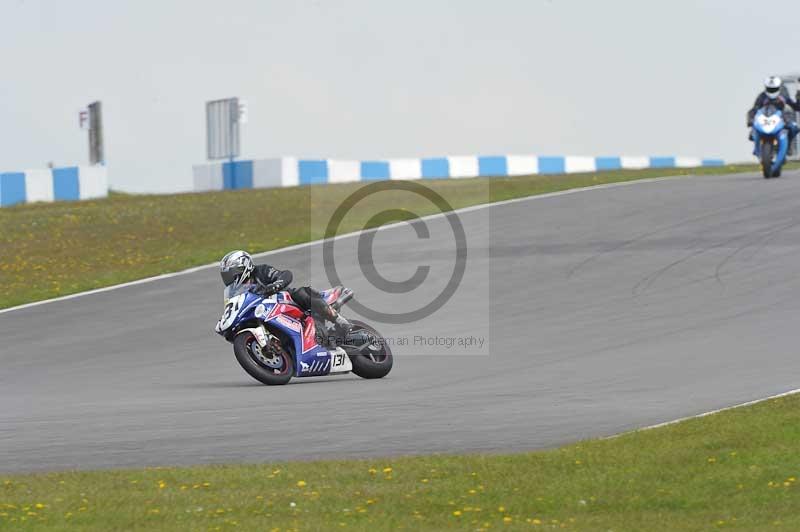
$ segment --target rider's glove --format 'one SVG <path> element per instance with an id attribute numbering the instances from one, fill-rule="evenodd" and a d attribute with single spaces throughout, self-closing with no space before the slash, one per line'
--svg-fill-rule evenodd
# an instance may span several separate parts
<path id="1" fill-rule="evenodd" d="M 285 287 L 285 281 L 279 280 L 262 287 L 261 292 L 271 295 L 279 291 Z"/>

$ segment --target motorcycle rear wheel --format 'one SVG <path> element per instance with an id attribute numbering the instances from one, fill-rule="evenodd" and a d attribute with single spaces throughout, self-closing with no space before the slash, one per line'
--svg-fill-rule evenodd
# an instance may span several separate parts
<path id="1" fill-rule="evenodd" d="M 353 327 L 351 334 L 355 332 L 363 331 L 380 340 L 380 342 L 375 344 L 375 349 L 368 349 L 365 354 L 351 354 L 352 350 L 348 349 L 348 355 L 351 361 L 353 367 L 352 372 L 358 376 L 367 379 L 376 379 L 384 377 L 391 371 L 393 364 L 393 357 L 390 348 L 384 338 L 373 328 L 365 323 L 358 321 L 353 321 Z"/>
<path id="2" fill-rule="evenodd" d="M 290 381 L 294 373 L 294 368 L 291 355 L 281 348 L 275 347 L 269 344 L 265 348 L 260 347 L 254 335 L 250 332 L 243 332 L 235 337 L 233 344 L 234 348 L 234 353 L 238 362 L 249 375 L 266 385 L 283 385 Z"/>

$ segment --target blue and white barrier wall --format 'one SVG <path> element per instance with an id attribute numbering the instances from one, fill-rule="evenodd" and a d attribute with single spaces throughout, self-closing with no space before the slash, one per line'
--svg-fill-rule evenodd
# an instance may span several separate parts
<path id="1" fill-rule="evenodd" d="M 64 201 L 71 201 L 107 197 L 108 189 L 107 168 L 103 166 L 91 166 L 89 167 L 70 167 L 46 169 L 29 170 L 17 172 L 0 172 L 0 208 L 20 203 Z"/>
<path id="2" fill-rule="evenodd" d="M 505 155 L 501 156 L 452 156 L 448 157 L 371 160 L 304 159 L 290 157 L 202 164 L 193 166 L 193 191 L 283 187 L 303 185 L 397 179 L 429 179 L 512 176 L 539 174 L 564 174 L 626 169 L 665 168 L 686 168 L 724 165 L 724 160 L 687 157 L 637 157 L 615 156 L 594 157 L 564 156 Z"/>

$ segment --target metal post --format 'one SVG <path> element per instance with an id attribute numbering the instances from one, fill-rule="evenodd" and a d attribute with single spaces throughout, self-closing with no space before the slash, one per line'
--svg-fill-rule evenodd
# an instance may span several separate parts
<path id="1" fill-rule="evenodd" d="M 102 105 L 100 101 L 95 101 L 88 106 L 89 116 L 89 154 L 90 164 L 95 165 L 105 165 L 104 150 L 102 110 Z"/>

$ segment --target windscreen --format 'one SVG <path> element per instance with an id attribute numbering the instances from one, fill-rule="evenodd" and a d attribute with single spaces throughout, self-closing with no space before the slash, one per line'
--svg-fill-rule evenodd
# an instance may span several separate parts
<path id="1" fill-rule="evenodd" d="M 252 283 L 243 283 L 241 284 L 233 284 L 225 287 L 224 292 L 224 301 L 228 302 L 227 301 L 237 296 L 250 291 L 256 286 Z"/>

